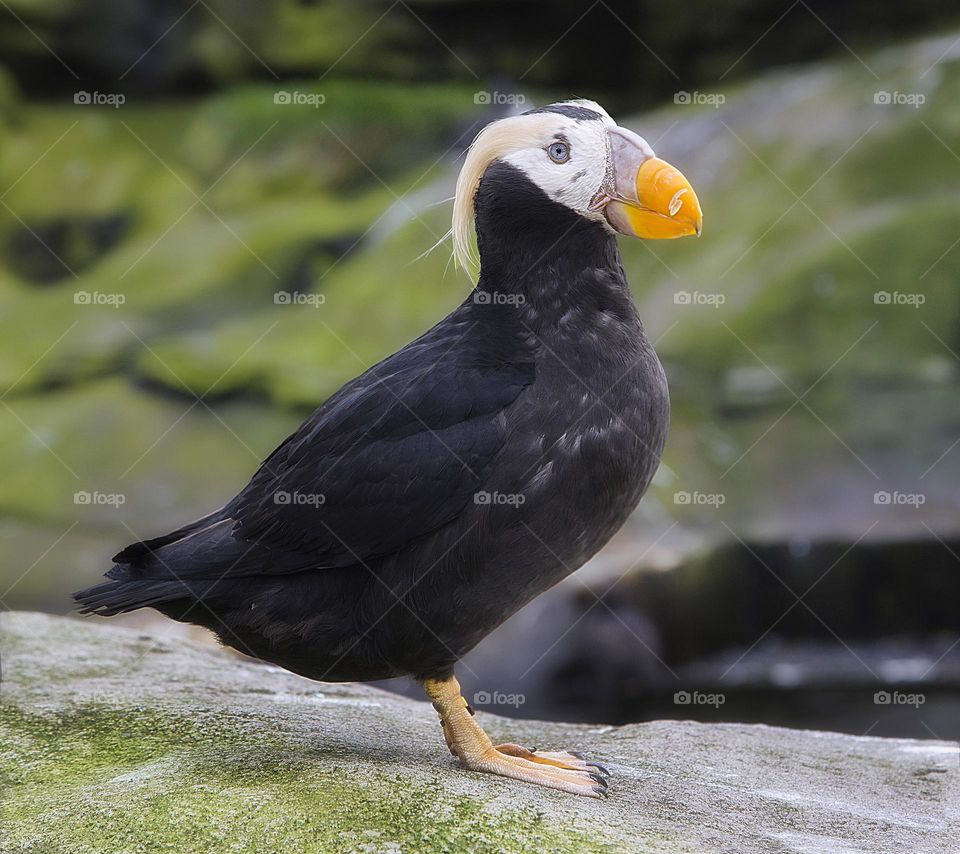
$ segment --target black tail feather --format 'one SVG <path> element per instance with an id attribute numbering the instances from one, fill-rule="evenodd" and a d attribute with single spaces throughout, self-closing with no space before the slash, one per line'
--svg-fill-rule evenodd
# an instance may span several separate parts
<path id="1" fill-rule="evenodd" d="M 192 594 L 182 583 L 175 579 L 134 579 L 111 580 L 72 594 L 73 599 L 79 604 L 80 614 L 97 614 L 103 616 L 114 616 L 144 607 L 149 607 L 178 598 L 192 598 Z"/>
<path id="2" fill-rule="evenodd" d="M 147 558 L 156 551 L 204 528 L 223 520 L 224 516 L 224 508 L 218 510 L 165 535 L 128 545 L 113 557 L 113 562 L 121 564 L 135 564 Z"/>
<path id="3" fill-rule="evenodd" d="M 182 608 L 191 609 L 196 602 L 210 600 L 211 605 L 240 578 L 261 574 L 266 567 L 273 574 L 300 572 L 314 565 L 311 557 L 292 552 L 275 552 L 256 544 L 234 538 L 232 518 L 219 518 L 223 511 L 218 512 L 167 535 L 128 546 L 115 557 L 116 564 L 106 573 L 107 581 L 73 594 L 81 612 L 112 616 L 145 607 L 156 607 L 170 617 Z"/>
<path id="4" fill-rule="evenodd" d="M 213 585 L 210 579 L 190 577 L 199 570 L 204 575 L 218 577 L 224 570 L 217 565 L 217 554 L 207 554 L 208 561 L 195 561 L 194 549 L 203 550 L 204 544 L 217 543 L 229 537 L 230 524 L 223 519 L 223 510 L 219 510 L 165 535 L 129 545 L 114 557 L 115 565 L 104 575 L 109 580 L 72 594 L 81 614 L 115 615 L 178 600 L 194 601 L 210 592 Z"/>
<path id="5" fill-rule="evenodd" d="M 195 603 L 208 600 L 214 605 L 217 601 L 217 594 L 230 588 L 230 580 L 225 578 L 180 578 L 175 576 L 159 577 L 143 577 L 124 572 L 127 567 L 113 567 L 119 571 L 113 579 L 72 594 L 73 599 L 78 603 L 80 614 L 96 614 L 102 616 L 113 616 L 145 607 L 157 607 L 166 614 L 169 608 L 163 607 L 171 603 Z"/>

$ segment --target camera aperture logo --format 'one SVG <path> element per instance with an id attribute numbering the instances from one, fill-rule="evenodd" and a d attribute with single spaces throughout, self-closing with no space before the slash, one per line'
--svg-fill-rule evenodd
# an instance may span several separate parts
<path id="1" fill-rule="evenodd" d="M 907 693 L 895 690 L 895 691 L 880 690 L 874 694 L 874 704 L 879 705 L 909 705 L 918 708 L 925 703 L 925 695 L 921 693 Z"/>
<path id="2" fill-rule="evenodd" d="M 98 491 L 79 491 L 74 493 L 73 500 L 74 504 L 79 505 L 107 506 L 118 507 L 125 503 L 126 499 L 125 494 L 115 493 L 102 493 Z"/>
<path id="3" fill-rule="evenodd" d="M 126 303 L 126 295 L 121 293 L 105 293 L 97 291 L 90 292 L 82 290 L 74 293 L 73 300 L 75 305 L 96 306 L 105 306 L 118 308 Z"/>
<path id="4" fill-rule="evenodd" d="M 913 92 L 907 93 L 896 91 L 880 90 L 874 93 L 873 100 L 875 105 L 890 106 L 908 106 L 918 110 L 926 101 L 926 97 L 923 93 Z"/>
<path id="5" fill-rule="evenodd" d="M 674 494 L 674 503 L 677 505 L 685 505 L 708 506 L 719 507 L 725 504 L 726 498 L 725 494 L 721 493 L 704 493 L 696 490 L 692 492 L 684 491 L 679 491 Z"/>
<path id="6" fill-rule="evenodd" d="M 726 298 L 725 294 L 719 293 L 678 291 L 674 295 L 674 302 L 676 305 L 709 306 L 715 308 L 719 308 L 726 303 Z"/>
<path id="7" fill-rule="evenodd" d="M 525 297 L 523 294 L 499 292 L 476 289 L 473 294 L 473 300 L 476 305 L 494 305 L 522 306 L 525 302 Z"/>
<path id="8" fill-rule="evenodd" d="M 490 505 L 519 507 L 525 503 L 526 497 L 523 493 L 508 493 L 480 491 L 474 494 L 474 503 L 478 505 Z"/>
<path id="9" fill-rule="evenodd" d="M 492 692 L 484 691 L 476 691 L 473 696 L 473 706 L 510 706 L 514 708 L 518 708 L 525 703 L 525 695 L 517 693 L 507 693 L 496 691 Z"/>
<path id="10" fill-rule="evenodd" d="M 674 705 L 709 705 L 718 708 L 725 703 L 725 695 L 722 693 L 706 693 L 698 691 L 679 691 L 674 694 Z"/>
<path id="11" fill-rule="evenodd" d="M 492 92 L 481 90 L 474 93 L 473 98 L 475 104 L 485 106 L 522 106 L 527 100 L 525 95 L 521 93 L 507 93 L 496 91 Z"/>
<path id="12" fill-rule="evenodd" d="M 87 106 L 108 106 L 116 109 L 122 106 L 126 100 L 124 93 L 105 93 L 97 91 L 90 92 L 85 90 L 81 90 L 74 93 L 73 98 L 74 105 Z"/>
<path id="13" fill-rule="evenodd" d="M 304 293 L 297 291 L 278 291 L 274 293 L 273 302 L 277 305 L 293 305 L 297 306 L 306 305 L 314 308 L 318 308 L 325 304 L 326 298 L 325 294 Z"/>
<path id="14" fill-rule="evenodd" d="M 317 508 L 324 505 L 326 501 L 325 495 L 321 493 L 304 493 L 297 491 L 290 492 L 281 490 L 275 492 L 273 496 L 275 505 L 310 506 Z"/>
<path id="15" fill-rule="evenodd" d="M 726 97 L 721 93 L 717 93 L 701 92 L 696 90 L 692 91 L 681 90 L 674 93 L 674 103 L 678 105 L 709 106 L 718 109 L 725 103 Z"/>
<path id="16" fill-rule="evenodd" d="M 926 295 L 921 293 L 907 293 L 896 291 L 892 292 L 882 291 L 878 291 L 874 293 L 874 304 L 878 305 L 899 306 L 907 306 L 915 308 L 919 308 L 926 303 Z"/>
<path id="17" fill-rule="evenodd" d="M 912 506 L 918 508 L 925 504 L 926 498 L 925 494 L 921 493 L 903 493 L 896 490 L 892 492 L 882 490 L 874 493 L 874 504 L 882 506 L 892 505 L 899 506 Z"/>
<path id="18" fill-rule="evenodd" d="M 323 105 L 326 101 L 326 97 L 324 93 L 279 90 L 273 94 L 273 101 L 275 105 L 296 106 L 307 106 L 316 109 Z"/>

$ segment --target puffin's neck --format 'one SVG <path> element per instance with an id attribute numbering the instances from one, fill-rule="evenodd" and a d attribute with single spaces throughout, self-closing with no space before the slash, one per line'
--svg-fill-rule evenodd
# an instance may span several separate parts
<path id="1" fill-rule="evenodd" d="M 522 321 L 536 331 L 546 331 L 574 315 L 587 325 L 596 313 L 612 314 L 625 322 L 636 321 L 636 313 L 624 274 L 615 238 L 601 223 L 588 220 L 567 207 L 552 200 L 519 169 L 501 161 L 489 166 L 476 193 L 475 210 L 481 273 L 473 300 L 500 301 L 518 308 Z"/>

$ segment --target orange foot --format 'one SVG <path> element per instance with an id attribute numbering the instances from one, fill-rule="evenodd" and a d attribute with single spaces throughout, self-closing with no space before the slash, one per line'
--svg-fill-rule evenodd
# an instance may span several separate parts
<path id="1" fill-rule="evenodd" d="M 447 680 L 428 680 L 423 684 L 440 716 L 445 738 L 449 748 L 466 768 L 507 777 L 589 797 L 599 798 L 607 796 L 607 769 L 572 752 L 555 752 L 531 750 L 516 744 L 507 743 L 494 746 L 487 735 L 474 719 L 471 710 L 461 694 L 459 684 L 454 676 Z"/>

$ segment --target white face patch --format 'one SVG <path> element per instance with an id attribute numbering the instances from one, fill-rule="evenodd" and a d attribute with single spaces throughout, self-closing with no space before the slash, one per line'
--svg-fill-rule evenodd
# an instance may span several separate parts
<path id="1" fill-rule="evenodd" d="M 551 199 L 568 207 L 587 218 L 603 220 L 602 212 L 590 210 L 590 206 L 606 177 L 610 161 L 610 143 L 608 125 L 613 126 L 612 119 L 595 119 L 577 120 L 558 113 L 546 112 L 538 115 L 541 127 L 538 143 L 508 153 L 500 159 L 519 169 Z M 551 145 L 558 142 L 565 145 L 569 158 L 564 162 L 556 162 L 548 152 Z"/>
<path id="2" fill-rule="evenodd" d="M 452 230 L 455 257 L 464 268 L 468 268 L 474 256 L 471 246 L 475 193 L 488 166 L 496 160 L 501 160 L 519 169 L 551 199 L 592 220 L 606 223 L 602 210 L 592 210 L 591 205 L 613 168 L 610 130 L 618 127 L 609 114 L 593 101 L 576 100 L 549 105 L 542 109 L 496 121 L 484 128 L 471 146 L 457 182 Z M 565 146 L 566 159 L 550 156 L 551 146 L 559 143 Z"/>

